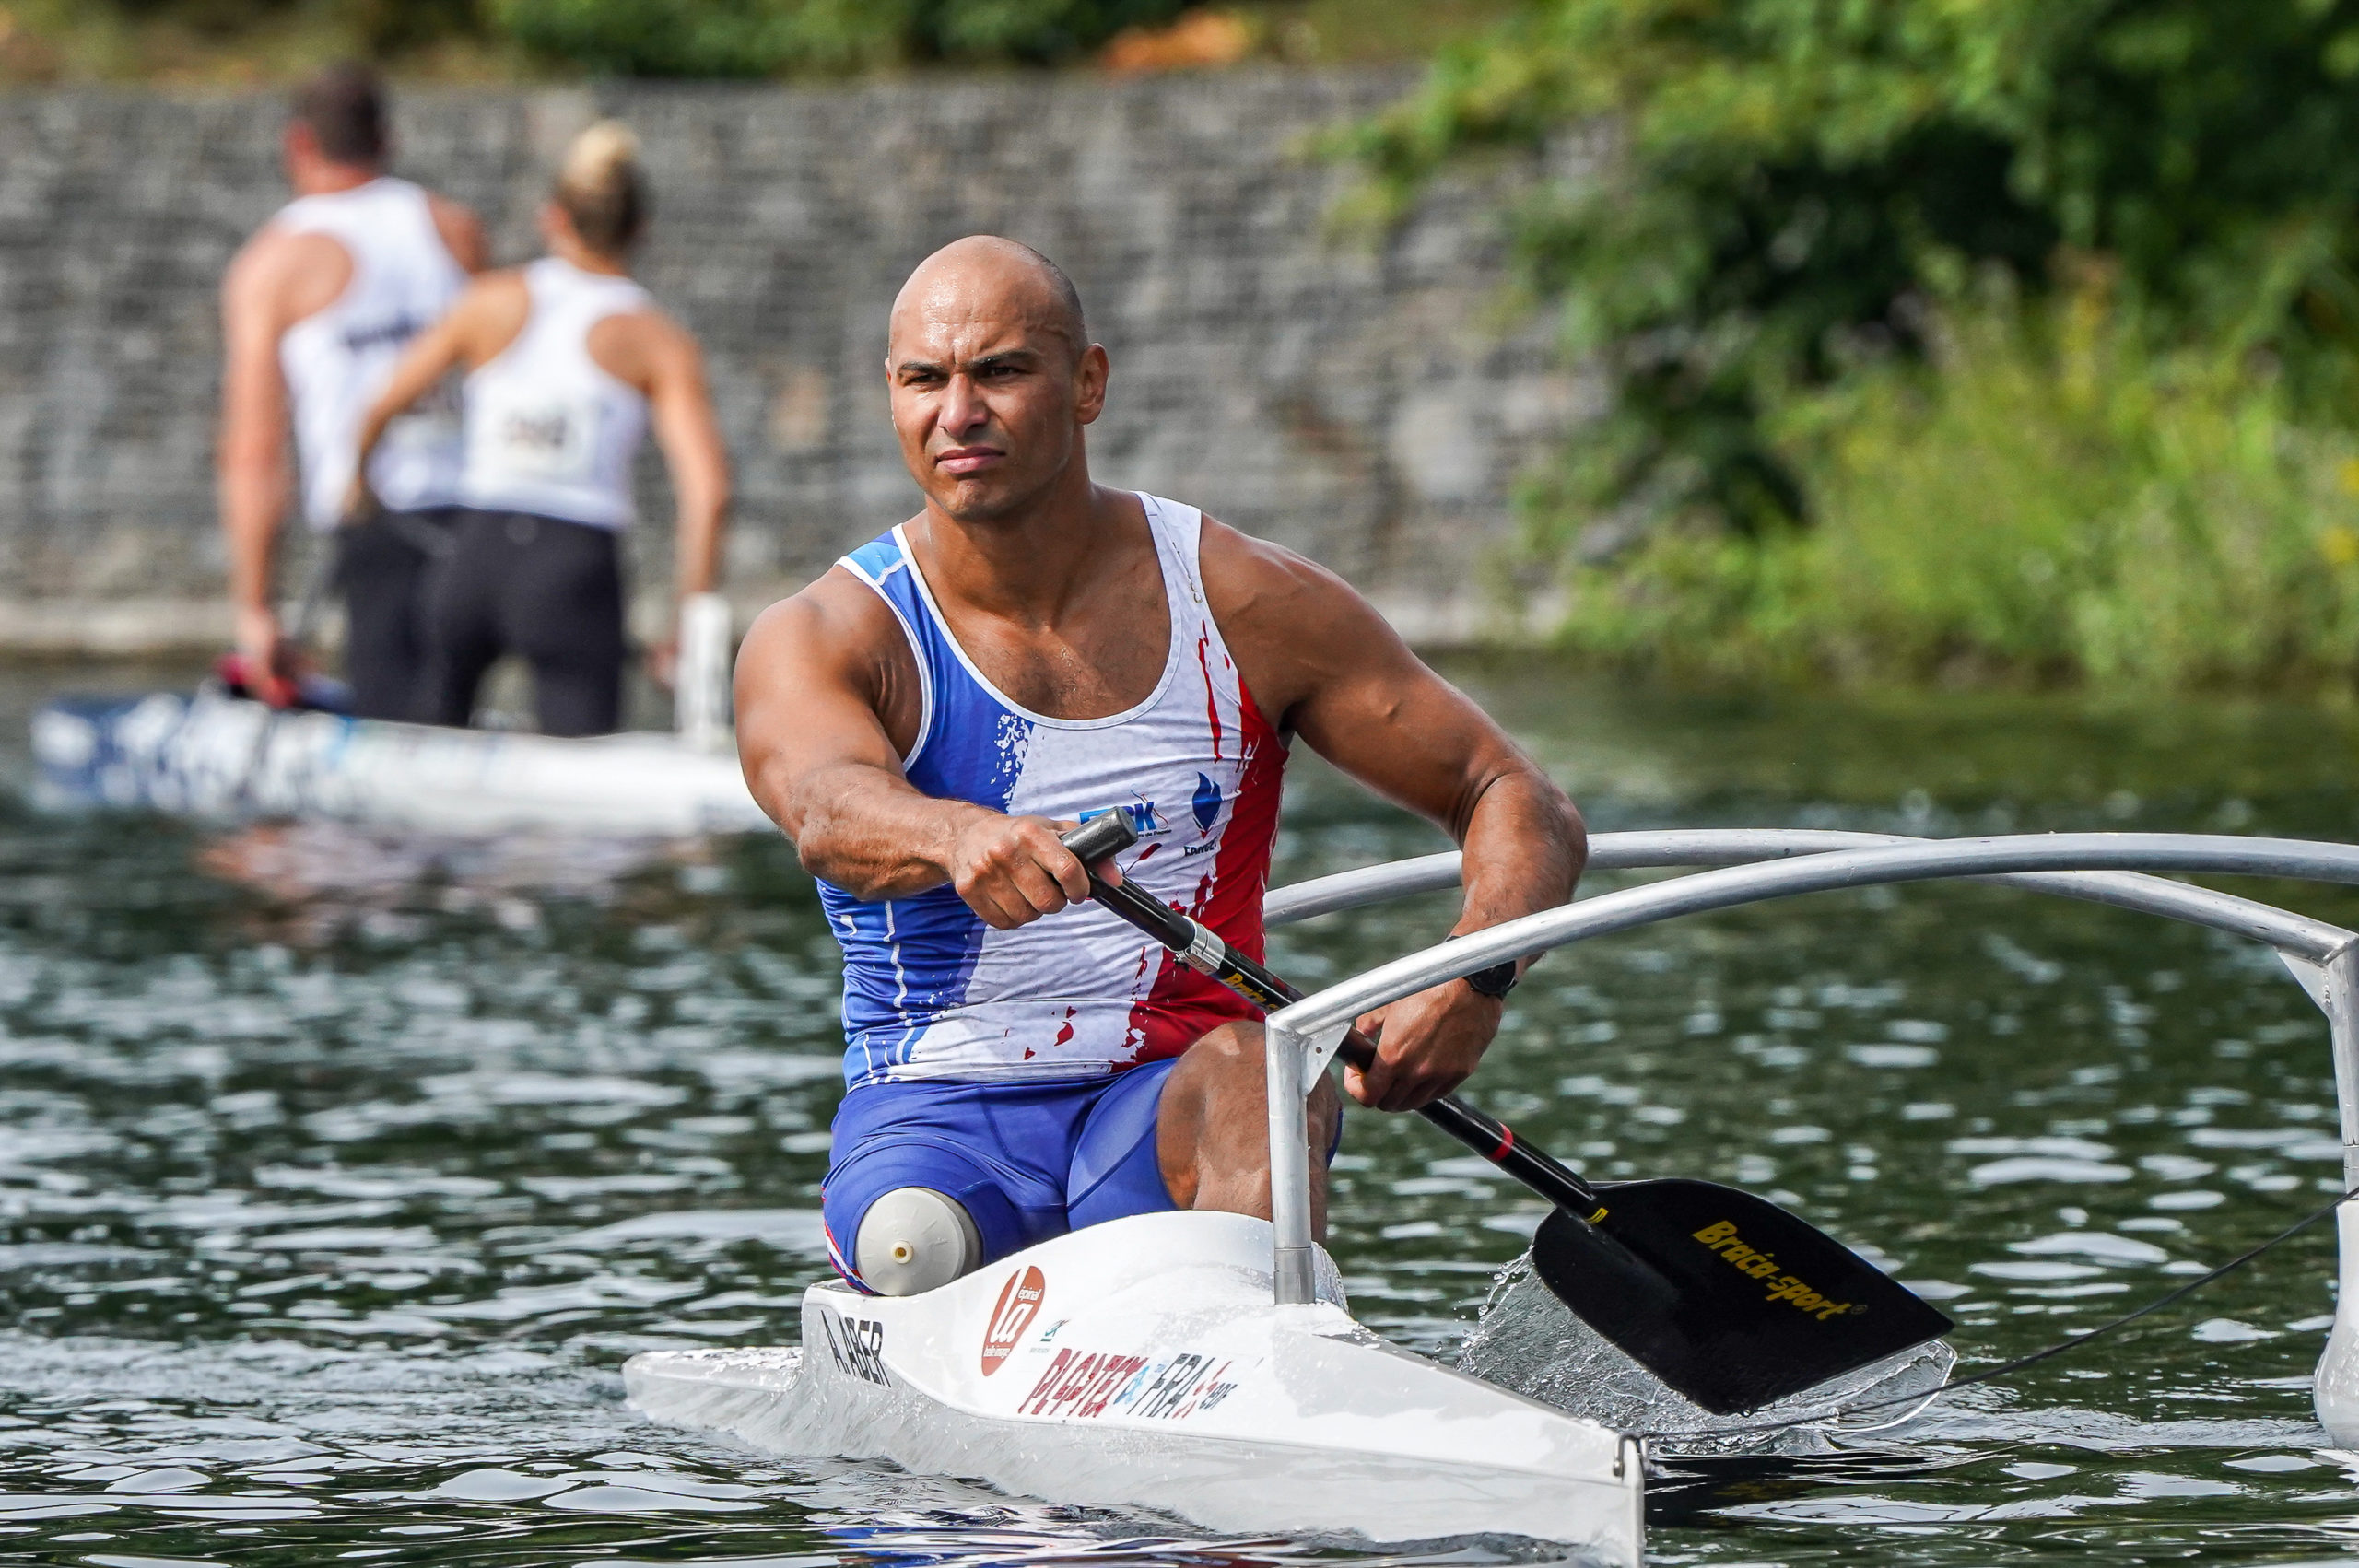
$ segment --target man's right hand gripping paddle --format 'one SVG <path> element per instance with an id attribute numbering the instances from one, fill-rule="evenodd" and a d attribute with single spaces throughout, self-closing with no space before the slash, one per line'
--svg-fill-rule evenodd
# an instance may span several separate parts
<path id="1" fill-rule="evenodd" d="M 1952 1320 L 1830 1236 L 1762 1198 L 1713 1183 L 1677 1177 L 1592 1184 L 1485 1113 L 1451 1095 L 1437 1099 L 1417 1113 L 1555 1207 L 1533 1237 L 1536 1273 L 1572 1312 L 1673 1389 L 1717 1415 L 1747 1412 L 1946 1333 Z M 1192 919 L 1129 883 L 1110 883 L 1097 868 L 1137 840 L 1122 815 L 1109 812 L 1063 835 L 1061 842 L 1090 869 L 1091 896 L 1192 966 L 1270 1011 L 1301 999 L 1302 993 Z M 1354 1030 L 1337 1052 L 1347 1062 L 1366 1068 L 1378 1047 Z"/>

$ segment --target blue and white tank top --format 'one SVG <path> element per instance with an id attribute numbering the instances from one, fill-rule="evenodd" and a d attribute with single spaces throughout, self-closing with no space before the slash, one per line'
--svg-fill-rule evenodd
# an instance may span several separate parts
<path id="1" fill-rule="evenodd" d="M 921 678 L 922 717 L 903 770 L 920 790 L 1014 814 L 1074 819 L 1119 809 L 1140 829 L 1141 842 L 1119 859 L 1125 876 L 1258 958 L 1262 950 L 1262 907 L 1278 813 L 1285 746 L 1249 694 L 1207 604 L 1197 561 L 1202 516 L 1196 509 L 1142 495 L 1169 605 L 1170 644 L 1160 678 L 1149 696 L 1123 713 L 1067 720 L 1031 712 L 993 686 L 956 641 L 898 527 L 839 562 L 881 596 L 901 622 Z M 821 899 L 845 955 L 846 1078 L 851 1086 L 905 1079 L 1004 1080 L 1089 1077 L 1177 1055 L 1220 1022 L 1256 1016 L 1255 1009 L 1092 903 L 1071 907 L 1012 931 L 989 929 L 948 885 L 904 898 L 868 903 L 822 880 Z"/>

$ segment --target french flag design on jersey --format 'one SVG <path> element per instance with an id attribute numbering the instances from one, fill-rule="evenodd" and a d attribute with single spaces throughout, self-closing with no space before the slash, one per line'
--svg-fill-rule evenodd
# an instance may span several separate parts
<path id="1" fill-rule="evenodd" d="M 1136 708 L 1105 718 L 1067 721 L 1030 712 L 998 691 L 969 661 L 950 632 L 898 528 L 840 560 L 895 610 L 911 646 L 921 678 L 924 712 L 904 771 L 920 790 L 1015 814 L 1073 819 L 1120 809 L 1140 831 L 1141 842 L 1121 859 L 1124 875 L 1258 959 L 1262 952 L 1262 909 L 1278 810 L 1285 747 L 1248 694 L 1206 603 L 1196 559 L 1203 517 L 1196 509 L 1142 495 L 1167 589 L 1172 640 L 1158 685 Z M 1177 1054 L 1222 1021 L 1257 1016 L 1251 1006 L 1094 905 L 1077 906 L 1010 932 L 991 930 L 946 886 L 902 899 L 867 903 L 822 880 L 821 899 L 845 954 L 846 1078 L 851 1084 L 916 1078 L 992 1080 L 1097 1076 Z"/>

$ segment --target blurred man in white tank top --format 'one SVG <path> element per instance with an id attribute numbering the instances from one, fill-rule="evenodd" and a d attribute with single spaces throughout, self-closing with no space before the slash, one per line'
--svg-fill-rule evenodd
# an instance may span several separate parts
<path id="1" fill-rule="evenodd" d="M 633 520 L 633 461 L 651 425 L 670 473 L 677 508 L 675 589 L 684 598 L 712 586 L 729 488 L 729 471 L 695 339 L 628 276 L 630 254 L 644 228 L 649 205 L 633 136 L 618 123 L 593 124 L 574 141 L 541 222 L 549 255 L 524 267 L 486 275 L 405 355 L 362 422 L 358 449 L 370 466 L 352 479 L 354 506 L 383 481 L 371 455 L 387 448 L 402 416 L 455 369 L 464 369 L 464 459 L 459 491 L 466 508 L 428 592 L 429 654 L 420 718 L 445 725 L 469 722 L 484 673 L 502 653 L 519 653 L 532 667 L 538 728 L 557 736 L 603 733 L 617 727 L 627 647 L 619 536 Z M 670 638 L 654 649 L 658 678 L 669 680 Z"/>
<path id="2" fill-rule="evenodd" d="M 287 438 L 294 433 L 303 515 L 316 532 L 336 528 L 354 474 L 358 424 L 410 340 L 440 318 L 487 259 L 482 226 L 467 208 L 383 172 L 389 150 L 383 91 L 372 73 L 354 64 L 326 70 L 299 89 L 284 143 L 285 169 L 297 198 L 257 232 L 233 261 L 221 289 L 226 360 L 217 463 L 219 507 L 227 541 L 237 642 L 250 685 L 271 701 L 285 701 L 293 661 L 272 603 L 276 534 L 292 497 Z M 412 718 L 424 656 L 421 617 L 426 566 L 445 537 L 458 498 L 460 456 L 456 421 L 447 410 L 416 418 L 374 458 L 370 477 L 388 514 L 358 521 L 337 538 L 335 569 L 347 611 L 346 662 L 356 710 L 368 717 Z"/>

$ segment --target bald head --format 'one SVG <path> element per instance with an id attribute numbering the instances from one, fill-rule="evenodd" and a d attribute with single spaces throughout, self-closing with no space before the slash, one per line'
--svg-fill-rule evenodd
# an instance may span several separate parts
<path id="1" fill-rule="evenodd" d="M 958 240 L 927 258 L 906 282 L 893 307 L 886 367 L 893 416 L 906 462 L 937 513 L 952 522 L 991 525 L 1091 493 L 1083 430 L 1102 412 L 1109 369 L 1105 349 L 1089 343 L 1077 293 L 1062 270 L 1031 248 L 1003 239 L 978 236 Z"/>
<path id="2" fill-rule="evenodd" d="M 1067 275 L 1050 258 L 1019 241 L 980 234 L 956 240 L 931 254 L 913 271 L 897 297 L 890 322 L 888 354 L 898 357 L 907 333 L 924 333 L 925 324 L 955 320 L 992 322 L 1009 328 L 1050 333 L 1062 340 L 1076 362 L 1090 344 L 1079 293 Z"/>

